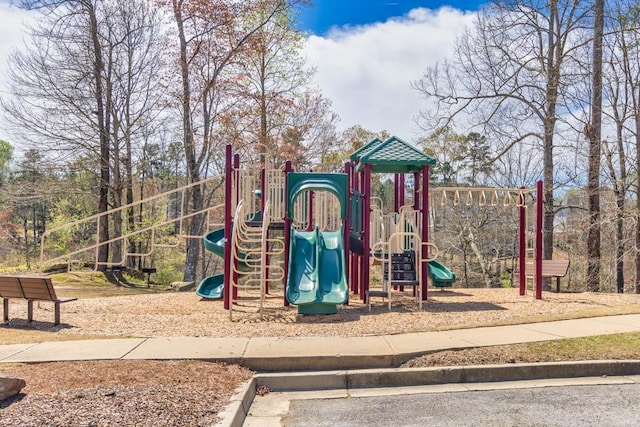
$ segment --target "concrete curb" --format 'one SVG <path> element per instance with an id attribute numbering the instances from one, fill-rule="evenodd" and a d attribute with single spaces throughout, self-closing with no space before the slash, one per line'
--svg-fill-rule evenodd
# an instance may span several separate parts
<path id="1" fill-rule="evenodd" d="M 256 387 L 263 385 L 274 391 L 293 391 L 366 388 L 480 382 L 514 381 L 540 379 L 635 375 L 640 374 L 640 360 L 606 361 L 590 361 L 488 365 L 418 368 L 372 369 L 298 373 L 265 373 L 255 375 Z"/>
<path id="2" fill-rule="evenodd" d="M 640 374 L 640 360 L 600 360 L 590 361 L 488 365 L 418 368 L 372 369 L 324 371 L 320 372 L 270 373 L 256 374 L 233 399 L 221 415 L 222 421 L 216 425 L 228 427 L 240 427 L 244 423 L 256 393 L 256 387 L 264 386 L 274 392 L 292 391 L 335 390 L 351 390 L 368 388 L 413 386 L 443 384 L 501 382 L 529 380 L 592 377 L 627 376 Z"/>
<path id="3" fill-rule="evenodd" d="M 237 393 L 231 397 L 230 402 L 226 407 L 224 411 L 219 414 L 221 420 L 215 425 L 221 427 L 242 427 L 256 394 L 256 388 L 257 388 L 255 376 L 240 386 Z"/>

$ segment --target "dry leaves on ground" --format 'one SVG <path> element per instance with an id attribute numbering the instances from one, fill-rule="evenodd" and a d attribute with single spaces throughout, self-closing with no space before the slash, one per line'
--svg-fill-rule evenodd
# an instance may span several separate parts
<path id="1" fill-rule="evenodd" d="M 2 365 L 0 370 L 3 374 L 26 379 L 27 385 L 20 395 L 0 403 L 0 426 L 124 426 L 128 425 L 145 426 L 196 426 L 213 425 L 217 420 L 219 412 L 227 405 L 229 397 L 235 393 L 240 384 L 250 378 L 252 374 L 249 370 L 237 366 L 201 361 L 88 361 L 33 364 Z"/>

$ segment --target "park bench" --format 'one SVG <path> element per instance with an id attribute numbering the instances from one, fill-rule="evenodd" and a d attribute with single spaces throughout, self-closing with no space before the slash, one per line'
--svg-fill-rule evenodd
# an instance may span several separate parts
<path id="1" fill-rule="evenodd" d="M 560 279 L 566 276 L 569 268 L 570 262 L 569 260 L 542 260 L 542 278 L 556 278 L 556 292 L 559 293 L 560 289 Z M 535 264 L 532 262 L 526 262 L 526 277 L 533 277 L 535 273 Z"/>
<path id="2" fill-rule="evenodd" d="M 28 320 L 30 323 L 33 319 L 33 301 L 49 301 L 54 303 L 55 307 L 55 318 L 54 325 L 60 324 L 60 304 L 76 300 L 78 298 L 58 297 L 55 292 L 51 279 L 44 276 L 0 276 L 0 295 L 3 299 L 3 318 L 6 323 L 9 319 L 9 299 L 26 299 L 28 303 Z"/>

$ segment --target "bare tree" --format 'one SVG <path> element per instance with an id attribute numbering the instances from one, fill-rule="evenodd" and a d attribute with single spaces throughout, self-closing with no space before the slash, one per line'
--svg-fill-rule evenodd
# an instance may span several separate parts
<path id="1" fill-rule="evenodd" d="M 635 230 L 636 263 L 635 292 L 640 294 L 640 197 L 636 197 L 640 192 L 640 145 L 640 77 L 640 39 L 637 29 L 640 25 L 640 11 L 637 6 L 636 2 L 627 2 L 621 1 L 616 4 L 614 15 L 619 26 L 618 35 L 619 50 L 624 78 L 625 89 L 630 101 L 630 115 L 632 123 L 629 127 L 629 131 L 634 141 L 635 149 L 635 175 L 636 199 Z"/>
<path id="2" fill-rule="evenodd" d="M 637 68 L 637 57 L 633 52 L 633 42 L 629 43 L 629 32 L 627 28 L 629 15 L 624 4 L 618 2 L 611 8 L 611 32 L 604 39 L 605 52 L 603 66 L 603 97 L 608 103 L 602 108 L 605 118 L 612 122 L 615 132 L 615 136 L 612 141 L 602 140 L 602 146 L 606 163 L 616 200 L 615 230 L 616 242 L 615 256 L 616 284 L 616 291 L 621 294 L 624 289 L 624 258 L 627 241 L 625 236 L 624 221 L 628 214 L 626 202 L 628 192 L 632 184 L 628 158 L 632 151 L 627 141 L 635 139 L 632 131 L 634 114 L 633 105 L 635 80 L 638 73 L 631 72 L 631 68 Z"/>
<path id="3" fill-rule="evenodd" d="M 562 100 L 559 94 L 581 77 L 567 71 L 576 69 L 574 54 L 584 46 L 584 29 L 591 12 L 591 2 L 574 0 L 530 0 L 523 2 L 493 2 L 480 12 L 474 24 L 458 41 L 452 58 L 427 69 L 422 78 L 411 85 L 429 101 L 434 102 L 434 109 L 421 111 L 419 121 L 425 130 L 448 125 L 456 121 L 471 127 L 478 126 L 496 143 L 500 143 L 494 157 L 498 159 L 519 143 L 540 144 L 542 149 L 545 211 L 543 220 L 544 240 L 544 259 L 550 259 L 553 253 L 554 191 L 555 182 L 554 169 L 559 104 Z"/>
<path id="4" fill-rule="evenodd" d="M 11 122 L 17 127 L 29 131 L 22 134 L 23 140 L 35 147 L 41 144 L 49 144 L 48 154 L 55 153 L 62 157 L 85 151 L 92 153 L 98 165 L 99 172 L 97 212 L 104 212 L 108 210 L 110 175 L 111 90 L 105 78 L 105 67 L 99 27 L 99 3 L 90 0 L 60 1 L 24 1 L 22 6 L 40 9 L 42 15 L 30 32 L 30 45 L 27 49 L 13 52 L 10 58 L 10 84 L 12 98 L 2 103 Z M 99 223 L 98 240 L 102 242 L 109 240 L 109 223 L 105 216 Z M 98 253 L 98 261 L 103 264 L 108 258 L 108 245 L 102 245 Z"/>
<path id="5" fill-rule="evenodd" d="M 600 189 L 601 143 L 602 119 L 602 66 L 603 62 L 602 55 L 604 16 L 604 0 L 595 0 L 595 15 L 593 33 L 592 91 L 591 112 L 591 122 L 585 130 L 586 135 L 589 141 L 589 161 L 588 184 L 589 226 L 587 240 L 587 256 L 588 260 L 587 271 L 587 289 L 598 292 L 600 284 L 600 249 L 601 241 L 600 218 L 600 200 L 599 193 Z"/>
<path id="6" fill-rule="evenodd" d="M 180 89 L 176 92 L 178 109 L 182 117 L 182 132 L 188 182 L 196 183 L 206 176 L 210 160 L 217 147 L 216 129 L 223 110 L 229 107 L 228 88 L 230 83 L 225 80 L 225 72 L 229 69 L 249 40 L 267 22 L 287 5 L 286 1 L 256 0 L 241 2 L 230 0 L 171 0 L 167 5 L 171 11 L 176 27 L 178 65 L 180 73 Z M 195 280 L 197 262 L 200 251 L 200 241 L 190 238 L 187 248 L 184 277 L 185 282 Z M 205 205 L 205 195 L 201 186 L 194 186 L 190 195 L 190 206 L 193 212 L 201 211 Z M 194 237 L 202 234 L 202 215 L 193 215 L 188 233 Z M 267 11 L 258 22 L 251 18 L 262 9 Z"/>
<path id="7" fill-rule="evenodd" d="M 85 157 L 91 160 L 83 165 L 98 175 L 97 186 L 97 212 L 102 213 L 121 205 L 123 188 L 130 189 L 133 173 L 131 169 L 133 151 L 132 142 L 144 123 L 154 120 L 162 92 L 158 90 L 159 72 L 159 17 L 145 0 L 126 1 L 84 0 L 60 1 L 59 0 L 23 1 L 22 6 L 39 10 L 41 17 L 30 31 L 29 44 L 26 49 L 13 52 L 10 61 L 10 84 L 12 97 L 2 101 L 2 106 L 27 145 L 41 149 L 47 156 L 60 162 Z M 106 242 L 121 233 L 121 217 L 111 224 L 107 216 L 102 216 L 98 226 L 98 243 Z M 110 257 L 110 249 L 115 249 L 112 260 L 118 263 L 121 259 L 119 244 L 111 248 L 106 243 L 98 247 L 98 269 L 104 269 Z"/>
<path id="8" fill-rule="evenodd" d="M 134 201 L 133 183 L 135 173 L 134 169 L 136 153 L 141 151 L 147 145 L 152 134 L 159 134 L 166 121 L 166 115 L 162 115 L 165 97 L 164 92 L 163 65 L 163 30 L 159 10 L 145 1 L 131 1 L 119 0 L 109 3 L 104 25 L 105 29 L 106 61 L 113 93 L 111 106 L 113 151 L 110 161 L 112 168 L 112 193 L 110 205 L 114 209 Z M 122 236 L 123 220 L 121 211 L 115 211 L 113 222 L 113 239 Z M 122 261 L 122 240 L 114 242 L 111 257 L 112 261 L 117 263 Z M 135 213 L 130 209 L 127 219 L 131 230 L 134 226 Z"/>

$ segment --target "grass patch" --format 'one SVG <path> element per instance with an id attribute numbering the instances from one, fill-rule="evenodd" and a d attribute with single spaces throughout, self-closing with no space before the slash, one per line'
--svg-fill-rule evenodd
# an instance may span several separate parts
<path id="1" fill-rule="evenodd" d="M 625 304 L 625 305 L 602 307 L 598 307 L 566 313 L 552 313 L 524 316 L 498 320 L 490 322 L 471 322 L 465 327 L 472 328 L 500 326 L 506 326 L 533 323 L 567 320 L 595 317 L 635 314 L 640 314 L 640 304 Z M 448 330 L 459 329 L 459 326 L 454 326 L 450 327 L 437 329 L 440 330 Z"/>
<path id="2" fill-rule="evenodd" d="M 105 273 L 93 271 L 74 271 L 66 273 L 52 274 L 51 276 L 57 293 L 61 296 L 71 296 L 79 298 L 97 298 L 128 295 L 134 295 L 149 294 L 165 292 L 171 289 L 167 286 L 149 285 L 142 279 L 126 274 L 127 273 L 117 276 L 111 273 Z"/>
<path id="3" fill-rule="evenodd" d="M 487 347 L 444 351 L 429 354 L 410 360 L 400 367 L 457 366 L 470 365 L 549 362 L 589 360 L 617 360 L 640 359 L 640 333 L 634 332 L 581 338 L 563 339 L 554 341 Z"/>
<path id="4" fill-rule="evenodd" d="M 640 333 L 623 333 L 618 334 L 570 339 L 564 339 L 555 341 L 540 343 L 532 343 L 525 346 L 524 351 L 531 353 L 533 357 L 541 359 L 545 358 L 553 360 L 568 360 L 629 359 L 640 359 Z"/>
<path id="5" fill-rule="evenodd" d="M 17 344 L 36 343 L 52 341 L 70 341 L 96 339 L 106 339 L 123 338 L 118 336 L 94 335 L 82 335 L 68 334 L 62 335 L 56 332 L 56 328 L 52 326 L 52 330 L 29 330 L 12 327 L 4 327 L 0 326 L 0 344 Z"/>

